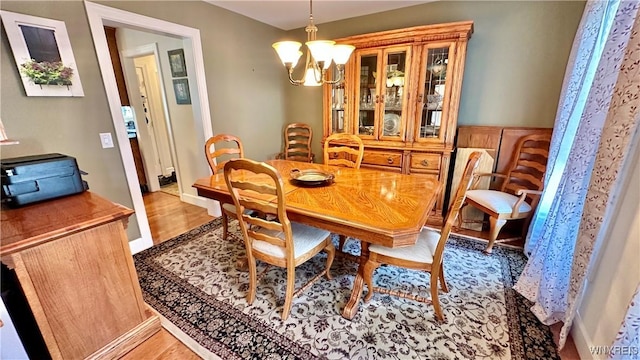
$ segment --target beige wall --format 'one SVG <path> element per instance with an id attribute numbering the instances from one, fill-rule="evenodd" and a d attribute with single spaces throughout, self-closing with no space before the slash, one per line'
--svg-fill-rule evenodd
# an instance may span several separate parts
<path id="1" fill-rule="evenodd" d="M 439 1 L 431 3 L 319 25 L 318 38 L 326 39 L 413 26 L 468 20 L 474 21 L 474 32 L 469 42 L 462 90 L 458 125 L 471 125 L 553 127 L 559 97 L 565 70 L 573 39 L 584 9 L 584 1 Z M 305 121 L 311 123 L 315 134 L 314 152 L 318 153 L 322 128 L 321 91 L 316 88 L 301 89 L 291 86 L 287 91 L 289 101 L 288 122 Z M 306 35 L 302 28 L 288 32 L 289 36 L 303 40 Z"/>

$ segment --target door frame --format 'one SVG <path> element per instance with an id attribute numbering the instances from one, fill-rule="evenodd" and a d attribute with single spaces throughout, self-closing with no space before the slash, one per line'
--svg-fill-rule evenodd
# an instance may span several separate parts
<path id="1" fill-rule="evenodd" d="M 182 38 L 185 44 L 185 56 L 192 56 L 195 67 L 195 74 L 190 78 L 197 88 L 197 102 L 194 100 L 193 111 L 195 123 L 201 123 L 205 140 L 213 135 L 209 103 L 200 33 L 197 29 L 94 3 L 84 0 L 87 15 L 112 118 L 119 149 L 140 231 L 141 237 L 128 242 L 133 254 L 153 246 L 153 242 L 147 215 L 138 181 L 132 153 L 121 111 L 121 104 L 112 63 L 104 30 L 105 25 L 117 27 L 123 27 L 144 30 L 163 35 Z M 209 207 L 210 202 L 203 199 L 202 203 Z"/>

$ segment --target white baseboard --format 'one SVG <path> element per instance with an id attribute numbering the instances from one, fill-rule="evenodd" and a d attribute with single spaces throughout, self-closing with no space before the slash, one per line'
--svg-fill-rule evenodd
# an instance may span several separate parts
<path id="1" fill-rule="evenodd" d="M 197 206 L 204 208 L 207 208 L 207 202 L 212 200 L 206 198 L 195 195 L 185 193 L 181 193 L 181 200 L 184 202 Z"/>
<path id="2" fill-rule="evenodd" d="M 593 360 L 598 359 L 593 356 L 591 351 L 589 350 L 593 348 L 593 343 L 585 327 L 579 312 L 576 312 L 573 322 L 571 331 L 571 335 L 574 341 L 577 350 L 579 355 L 582 360 Z"/>
<path id="3" fill-rule="evenodd" d="M 182 193 L 181 196 L 181 200 L 187 203 L 207 209 L 208 215 L 212 216 L 217 217 L 221 216 L 221 212 L 220 207 L 218 202 L 214 200 L 190 194 Z"/>
<path id="4" fill-rule="evenodd" d="M 144 250 L 154 245 L 150 244 L 142 238 L 139 238 L 129 242 L 130 250 L 132 254 L 132 255 Z"/>

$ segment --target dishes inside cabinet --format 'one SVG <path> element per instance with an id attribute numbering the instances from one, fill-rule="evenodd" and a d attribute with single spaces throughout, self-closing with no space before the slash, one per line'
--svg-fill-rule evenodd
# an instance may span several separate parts
<path id="1" fill-rule="evenodd" d="M 359 134 L 364 135 L 373 135 L 374 133 L 374 126 L 360 126 L 359 130 Z"/>
<path id="2" fill-rule="evenodd" d="M 442 109 L 443 97 L 442 95 L 437 94 L 433 94 L 431 95 L 427 95 L 427 101 L 426 108 L 429 110 L 438 110 Z"/>
<path id="3" fill-rule="evenodd" d="M 389 136 L 394 136 L 399 134 L 399 130 L 400 122 L 401 119 L 399 115 L 392 113 L 386 113 L 384 117 L 384 135 Z"/>

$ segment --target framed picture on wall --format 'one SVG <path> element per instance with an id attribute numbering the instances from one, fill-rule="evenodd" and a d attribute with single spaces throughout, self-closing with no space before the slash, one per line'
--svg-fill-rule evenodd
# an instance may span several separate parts
<path id="1" fill-rule="evenodd" d="M 173 79 L 173 85 L 177 104 L 191 104 L 188 80 L 186 77 L 182 79 Z"/>
<path id="2" fill-rule="evenodd" d="M 15 61 L 23 83 L 27 96 L 73 96 L 80 97 L 84 95 L 79 75 L 65 23 L 61 21 L 43 18 L 0 10 L 0 14 L 14 57 Z"/>
<path id="3" fill-rule="evenodd" d="M 172 77 L 183 77 L 187 76 L 187 72 L 186 67 L 184 53 L 183 49 L 177 49 L 168 51 L 169 60 L 171 71 Z"/>

